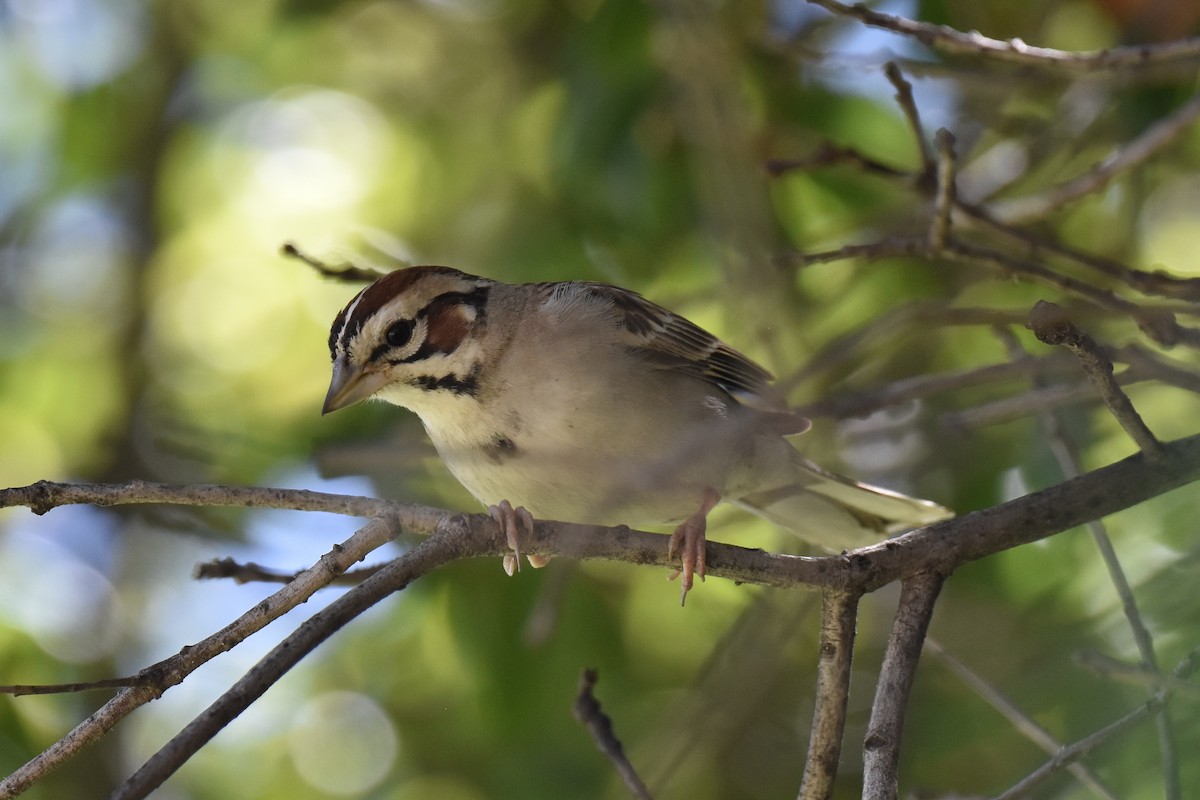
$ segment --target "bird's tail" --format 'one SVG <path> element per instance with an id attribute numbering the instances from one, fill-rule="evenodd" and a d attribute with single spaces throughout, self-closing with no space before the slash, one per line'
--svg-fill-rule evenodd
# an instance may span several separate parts
<path id="1" fill-rule="evenodd" d="M 804 540 L 834 552 L 872 544 L 891 534 L 954 517 L 953 511 L 935 503 L 855 481 L 833 473 L 797 455 L 797 480 L 790 485 L 730 500 L 736 505 L 794 532 Z"/>

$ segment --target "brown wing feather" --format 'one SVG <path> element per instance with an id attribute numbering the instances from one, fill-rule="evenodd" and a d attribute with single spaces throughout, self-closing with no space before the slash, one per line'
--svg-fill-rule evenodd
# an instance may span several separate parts
<path id="1" fill-rule="evenodd" d="M 782 411 L 787 408 L 785 402 L 769 385 L 773 377 L 768 371 L 690 321 L 630 291 L 600 283 L 576 283 L 574 287 L 604 301 L 613 310 L 614 322 L 629 340 L 629 346 L 669 368 L 693 374 L 710 382 L 734 396 L 745 405 L 765 410 Z M 547 298 L 562 284 L 549 283 L 538 285 Z"/>

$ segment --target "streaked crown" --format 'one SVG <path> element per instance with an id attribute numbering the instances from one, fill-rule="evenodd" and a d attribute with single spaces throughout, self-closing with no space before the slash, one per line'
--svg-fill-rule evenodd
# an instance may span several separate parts
<path id="1" fill-rule="evenodd" d="M 335 373 L 325 405 L 326 413 L 364 399 L 392 383 L 401 383 L 428 390 L 446 390 L 460 394 L 473 392 L 474 381 L 468 359 L 452 357 L 471 333 L 485 323 L 485 306 L 493 282 L 446 267 L 420 265 L 388 273 L 357 294 L 337 316 L 332 324 L 328 343 Z"/>

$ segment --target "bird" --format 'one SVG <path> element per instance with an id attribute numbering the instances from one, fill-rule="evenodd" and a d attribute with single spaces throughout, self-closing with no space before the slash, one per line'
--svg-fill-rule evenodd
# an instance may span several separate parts
<path id="1" fill-rule="evenodd" d="M 410 266 L 383 275 L 355 295 L 333 320 L 328 341 L 333 370 L 322 415 L 374 398 L 415 411 L 445 466 L 497 521 L 512 552 L 505 556 L 505 571 L 519 569 L 521 531 L 532 532 L 534 518 L 597 525 L 676 525 L 668 543 L 668 561 L 678 560 L 682 603 L 698 577 L 705 579 L 706 516 L 718 502 L 730 502 L 790 530 L 809 543 L 832 552 L 865 545 L 902 530 L 923 526 L 954 515 L 943 506 L 842 477 L 806 459 L 794 441 L 812 422 L 789 407 L 767 370 L 687 319 L 627 289 L 597 282 L 571 281 L 511 284 L 441 266 Z M 529 555 L 534 567 L 546 559 Z"/>

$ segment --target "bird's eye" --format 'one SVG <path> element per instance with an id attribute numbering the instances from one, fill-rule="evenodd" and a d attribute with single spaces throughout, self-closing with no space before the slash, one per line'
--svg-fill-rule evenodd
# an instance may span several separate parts
<path id="1" fill-rule="evenodd" d="M 385 334 L 385 339 L 388 345 L 395 347 L 402 347 L 410 341 L 413 331 L 414 324 L 412 320 L 399 320 L 391 325 L 387 330 Z"/>

